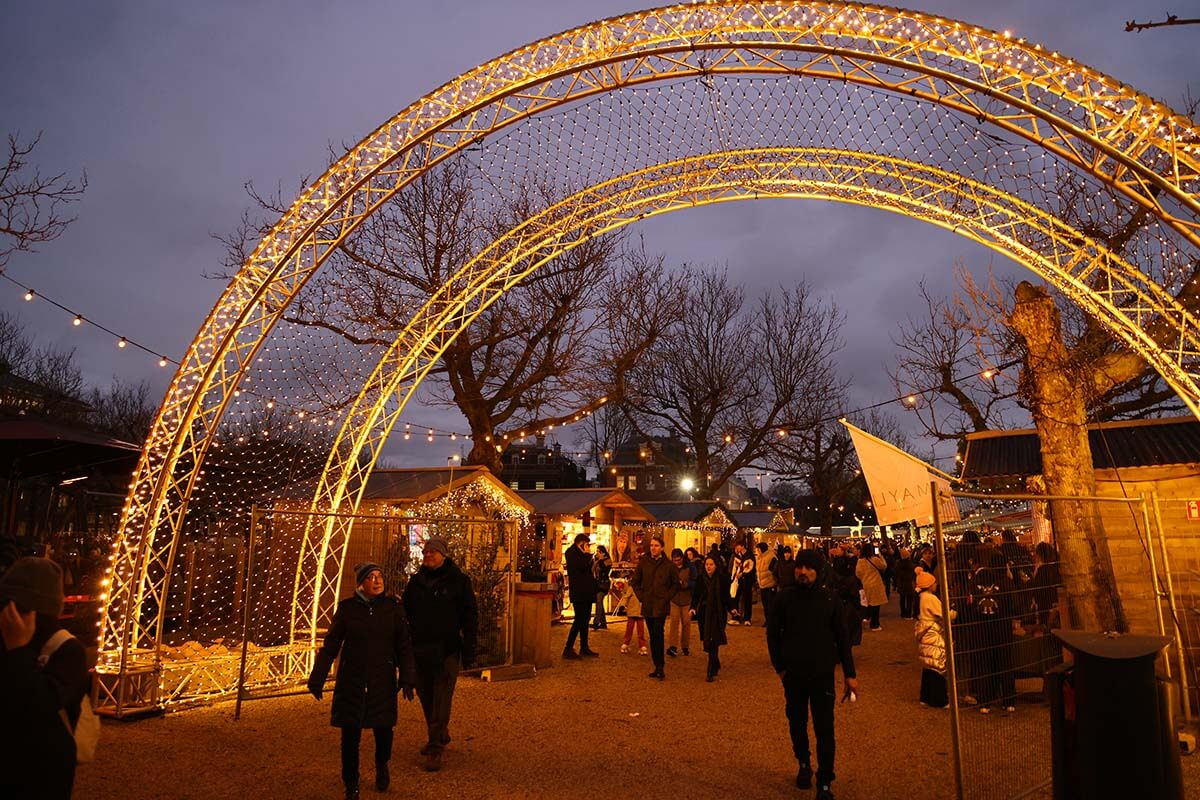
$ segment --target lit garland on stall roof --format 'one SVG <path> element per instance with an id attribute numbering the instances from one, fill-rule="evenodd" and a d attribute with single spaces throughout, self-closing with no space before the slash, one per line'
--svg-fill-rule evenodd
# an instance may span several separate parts
<path id="1" fill-rule="evenodd" d="M 529 513 L 525 508 L 512 502 L 503 492 L 485 479 L 478 479 L 454 489 L 430 501 L 405 509 L 403 513 L 408 517 L 431 518 L 432 519 L 462 517 L 464 510 L 471 506 L 478 506 L 485 515 L 495 515 L 506 520 L 515 520 L 523 524 L 528 521 Z"/>

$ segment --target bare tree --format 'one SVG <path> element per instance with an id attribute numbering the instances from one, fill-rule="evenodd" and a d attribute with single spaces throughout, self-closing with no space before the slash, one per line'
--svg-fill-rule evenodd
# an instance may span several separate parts
<path id="1" fill-rule="evenodd" d="M 82 374 L 74 358 L 74 348 L 66 350 L 50 344 L 50 347 L 38 349 L 31 360 L 26 377 L 48 390 L 50 394 L 46 399 L 46 411 L 51 414 L 70 413 L 71 409 L 77 408 L 83 397 L 85 388 Z"/>
<path id="2" fill-rule="evenodd" d="M 590 414 L 581 422 L 575 443 L 585 450 L 585 464 L 592 466 L 599 474 L 610 460 L 618 447 L 634 438 L 637 433 L 637 428 L 629 417 L 631 411 L 620 403 L 607 403 Z"/>
<path id="3" fill-rule="evenodd" d="M 805 284 L 767 296 L 748 314 L 742 290 L 730 285 L 726 271 L 704 270 L 689 273 L 687 292 L 681 304 L 688 310 L 659 341 L 649 357 L 636 371 L 636 383 L 630 387 L 629 404 L 643 436 L 659 432 L 684 440 L 694 458 L 698 475 L 707 480 L 707 492 L 715 492 L 740 469 L 753 465 L 766 454 L 780 427 L 792 424 L 808 398 L 818 397 L 827 389 L 832 371 L 828 363 L 839 345 L 838 332 L 843 318 L 836 308 L 811 296 Z"/>
<path id="4" fill-rule="evenodd" d="M 92 409 L 93 425 L 98 428 L 126 441 L 139 444 L 145 441 L 150 431 L 158 407 L 151 401 L 149 384 L 145 381 L 130 383 L 115 376 L 107 390 L 92 387 L 88 402 Z"/>
<path id="5" fill-rule="evenodd" d="M 5 268 L 13 252 L 34 252 L 38 245 L 56 239 L 75 218 L 65 216 L 66 207 L 80 199 L 87 185 L 86 174 L 74 182 L 63 173 L 45 176 L 31 162 L 31 157 L 41 138 L 41 133 L 31 139 L 22 142 L 19 134 L 8 135 L 5 163 L 0 169 L 0 269 Z"/>
<path id="6" fill-rule="evenodd" d="M 8 371 L 20 374 L 27 374 L 35 350 L 25 332 L 25 326 L 16 315 L 5 312 L 0 312 L 0 362 Z"/>
<path id="7" fill-rule="evenodd" d="M 776 480 L 797 482 L 806 486 L 816 506 L 816 516 L 823 533 L 831 534 L 835 509 L 865 499 L 865 486 L 853 443 L 846 428 L 839 421 L 847 407 L 844 386 L 831 385 L 808 412 L 813 417 L 801 425 L 796 425 L 773 441 L 763 463 L 777 476 Z M 857 425 L 903 449 L 907 449 L 907 438 L 894 418 L 874 408 L 852 420 Z"/>
<path id="8" fill-rule="evenodd" d="M 909 405 L 927 434 L 940 441 L 962 441 L 966 434 L 1005 426 L 1007 412 L 1012 413 L 1017 394 L 1014 380 L 1006 381 L 998 368 L 1010 359 L 1011 339 L 991 305 L 993 281 L 986 287 L 977 286 L 960 262 L 955 273 L 959 289 L 951 299 L 934 298 L 922 280 L 919 292 L 925 303 L 925 318 L 909 318 L 892 339 L 900 354 L 896 366 L 887 370 L 899 396 L 909 395 L 914 399 Z"/>
<path id="9" fill-rule="evenodd" d="M 431 375 L 433 401 L 457 407 L 467 419 L 473 443 L 466 463 L 487 465 L 498 474 L 504 441 L 564 424 L 623 395 L 626 375 L 677 313 L 677 280 L 666 274 L 662 258 L 649 256 L 643 247 L 627 247 L 618 235 L 583 232 L 573 247 L 556 256 L 542 252 L 526 255 L 525 267 L 540 265 L 529 277 L 499 297 L 450 343 Z M 377 347 L 390 345 L 418 308 L 486 244 L 550 205 L 554 193 L 542 186 L 518 187 L 508 200 L 483 210 L 479 206 L 468 161 L 449 162 L 418 179 L 373 215 L 331 257 L 323 275 L 314 280 L 284 317 L 291 323 L 329 331 L 354 346 Z M 353 384 L 356 378 L 322 366 L 306 376 L 313 397 L 337 403 L 346 393 L 329 391 L 331 386 Z M 227 242 L 229 267 L 240 264 L 264 228 L 248 216 Z M 262 211 L 282 213 L 279 197 L 264 198 L 250 191 Z"/>

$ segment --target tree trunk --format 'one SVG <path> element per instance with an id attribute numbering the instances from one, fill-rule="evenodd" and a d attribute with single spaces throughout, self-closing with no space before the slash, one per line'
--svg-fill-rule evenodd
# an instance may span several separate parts
<path id="1" fill-rule="evenodd" d="M 502 471 L 503 465 L 501 459 L 501 452 L 497 450 L 495 444 L 491 441 L 485 441 L 483 437 L 472 435 L 472 447 L 467 456 L 464 463 L 465 466 L 487 466 L 494 475 L 499 477 Z"/>
<path id="2" fill-rule="evenodd" d="M 1095 476 L 1086 425 L 1086 396 L 1070 363 L 1070 355 L 1063 341 L 1059 314 L 1052 298 L 1042 289 L 1023 281 L 1016 289 L 1016 301 L 1009 325 L 1025 342 L 1028 353 L 1021 386 L 1029 400 L 1039 438 L 1047 493 L 1051 495 L 1088 497 L 1095 496 Z M 1052 501 L 1049 508 L 1072 619 L 1078 628 L 1096 631 L 1125 631 L 1127 627 L 1116 587 L 1107 543 L 1094 501 Z"/>

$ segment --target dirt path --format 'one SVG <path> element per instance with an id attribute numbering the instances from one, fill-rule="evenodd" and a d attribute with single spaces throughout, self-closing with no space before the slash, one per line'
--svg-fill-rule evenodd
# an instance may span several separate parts
<path id="1" fill-rule="evenodd" d="M 762 798 L 811 796 L 794 788 L 795 763 L 790 751 L 781 689 L 768 660 L 761 626 L 730 628 L 730 647 L 722 649 L 723 675 L 713 684 L 704 683 L 704 654 L 668 659 L 666 682 L 649 680 L 649 657 L 618 654 L 622 626 L 592 635 L 601 659 L 557 664 L 531 680 L 487 684 L 473 680 L 460 681 L 444 769 L 435 775 L 422 772 L 418 750 L 424 739 L 419 707 L 401 702 L 389 795 L 423 798 L 621 798 L 647 795 L 671 798 Z M 328 726 L 329 703 L 301 697 L 249 702 L 239 723 L 232 720 L 233 703 L 131 723 L 106 723 L 97 762 L 80 768 L 75 796 L 84 800 L 138 800 L 142 798 L 341 798 L 337 731 Z M 918 706 L 919 672 L 909 622 L 898 619 L 895 605 L 883 611 L 884 632 L 866 634 L 855 655 L 863 691 L 857 703 L 837 706 L 837 779 L 834 788 L 839 800 L 937 800 L 953 794 L 948 713 Z M 363 742 L 363 797 L 375 796 L 369 742 Z M 553 633 L 560 649 L 567 630 L 559 625 Z M 1197 773 L 1185 758 L 1185 773 Z"/>

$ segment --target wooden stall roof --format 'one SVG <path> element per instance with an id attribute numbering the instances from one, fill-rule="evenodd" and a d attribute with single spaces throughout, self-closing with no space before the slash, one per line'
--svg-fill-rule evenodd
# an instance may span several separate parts
<path id="1" fill-rule="evenodd" d="M 1089 425 L 1088 432 L 1094 467 L 1098 469 L 1169 466 L 1187 464 L 1200 464 L 1200 421 L 1190 417 L 1183 417 L 1115 422 Z M 1042 473 L 1042 461 L 1039 441 L 1035 430 L 990 431 L 969 434 L 961 478 L 967 480 L 1025 477 Z"/>
<path id="2" fill-rule="evenodd" d="M 793 523 L 794 519 L 791 509 L 786 510 L 764 510 L 728 511 L 727 514 L 739 529 L 751 529 L 766 530 L 776 532 L 786 532 Z"/>
<path id="3" fill-rule="evenodd" d="M 682 523 L 699 523 L 715 510 L 721 508 L 720 504 L 715 501 L 671 501 L 667 502 L 655 502 L 643 504 L 643 508 L 650 514 L 655 522 L 669 524 L 673 522 Z"/>
<path id="4" fill-rule="evenodd" d="M 497 478 L 484 466 L 465 466 L 456 468 L 442 467 L 394 469 L 377 469 L 369 476 L 362 501 L 383 501 L 415 505 L 431 501 L 444 494 L 476 481 L 483 481 L 488 483 L 514 505 L 533 512 L 533 506 Z M 306 481 L 286 487 L 275 494 L 273 499 L 294 500 L 310 500 L 315 487 L 314 481 Z"/>
<path id="5" fill-rule="evenodd" d="M 548 515 L 579 516 L 589 509 L 600 506 L 621 510 L 621 514 L 624 519 L 634 521 L 653 521 L 653 516 L 640 504 L 623 491 L 613 488 L 583 489 L 554 489 L 518 492 L 519 496 L 531 506 L 533 513 Z"/>

